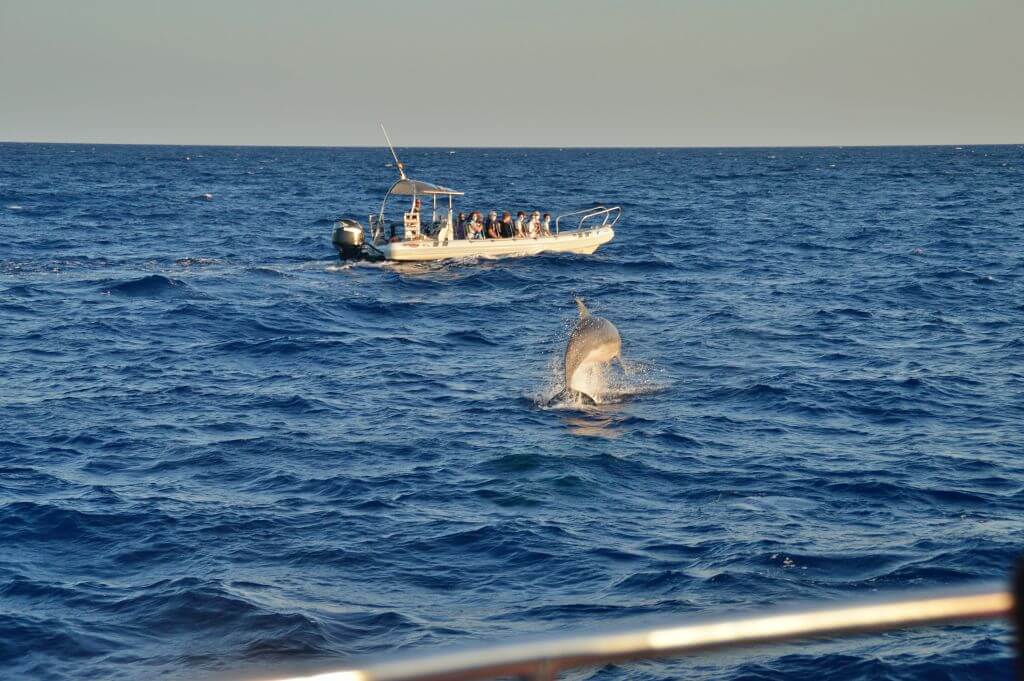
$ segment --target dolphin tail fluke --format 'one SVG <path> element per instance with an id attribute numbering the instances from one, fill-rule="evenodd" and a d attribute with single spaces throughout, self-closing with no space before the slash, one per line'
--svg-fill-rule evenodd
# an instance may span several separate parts
<path id="1" fill-rule="evenodd" d="M 579 310 L 580 318 L 586 318 L 590 316 L 590 312 L 585 305 L 582 299 L 577 296 L 575 299 L 576 304 Z"/>
<path id="2" fill-rule="evenodd" d="M 552 398 L 550 402 L 552 403 L 565 401 L 580 402 L 585 405 L 594 406 L 598 404 L 594 398 L 584 392 L 567 388 Z"/>

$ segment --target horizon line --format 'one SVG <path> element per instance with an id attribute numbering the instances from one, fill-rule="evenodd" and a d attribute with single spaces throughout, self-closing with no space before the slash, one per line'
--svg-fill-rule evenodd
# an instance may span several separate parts
<path id="1" fill-rule="evenodd" d="M 816 144 L 748 145 L 575 145 L 548 146 L 544 145 L 404 145 L 395 148 L 402 149 L 444 149 L 448 150 L 497 149 L 577 150 L 586 149 L 726 149 L 818 149 L 867 148 L 907 148 L 1024 146 L 1024 141 L 1012 142 L 995 142 L 973 143 L 965 142 L 902 144 L 894 143 Z M 116 142 L 44 141 L 32 140 L 0 140 L 0 145 L 13 145 L 17 144 L 32 145 L 102 146 L 177 147 L 248 148 L 305 149 L 371 149 L 386 148 L 386 145 L 365 144 L 347 145 L 269 144 L 242 143 L 238 144 L 182 143 Z"/>

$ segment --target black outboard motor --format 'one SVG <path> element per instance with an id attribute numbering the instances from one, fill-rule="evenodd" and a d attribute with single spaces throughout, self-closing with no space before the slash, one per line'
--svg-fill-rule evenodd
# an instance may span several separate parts
<path id="1" fill-rule="evenodd" d="M 364 231 L 362 226 L 357 220 L 343 218 L 335 222 L 332 234 L 332 242 L 339 252 L 342 260 L 364 258 Z"/>

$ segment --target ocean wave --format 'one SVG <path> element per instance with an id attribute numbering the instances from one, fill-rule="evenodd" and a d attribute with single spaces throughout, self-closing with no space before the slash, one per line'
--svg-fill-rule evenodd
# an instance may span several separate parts
<path id="1" fill-rule="evenodd" d="M 498 346 L 498 343 L 476 330 L 470 329 L 449 332 L 445 336 L 446 339 L 462 344 L 492 346 Z"/>

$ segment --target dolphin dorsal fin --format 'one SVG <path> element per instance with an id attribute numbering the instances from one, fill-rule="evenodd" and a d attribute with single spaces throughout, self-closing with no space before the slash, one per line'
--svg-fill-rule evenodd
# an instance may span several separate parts
<path id="1" fill-rule="evenodd" d="M 581 319 L 589 317 L 590 313 L 586 306 L 581 298 L 575 296 L 575 301 L 579 311 Z"/>

